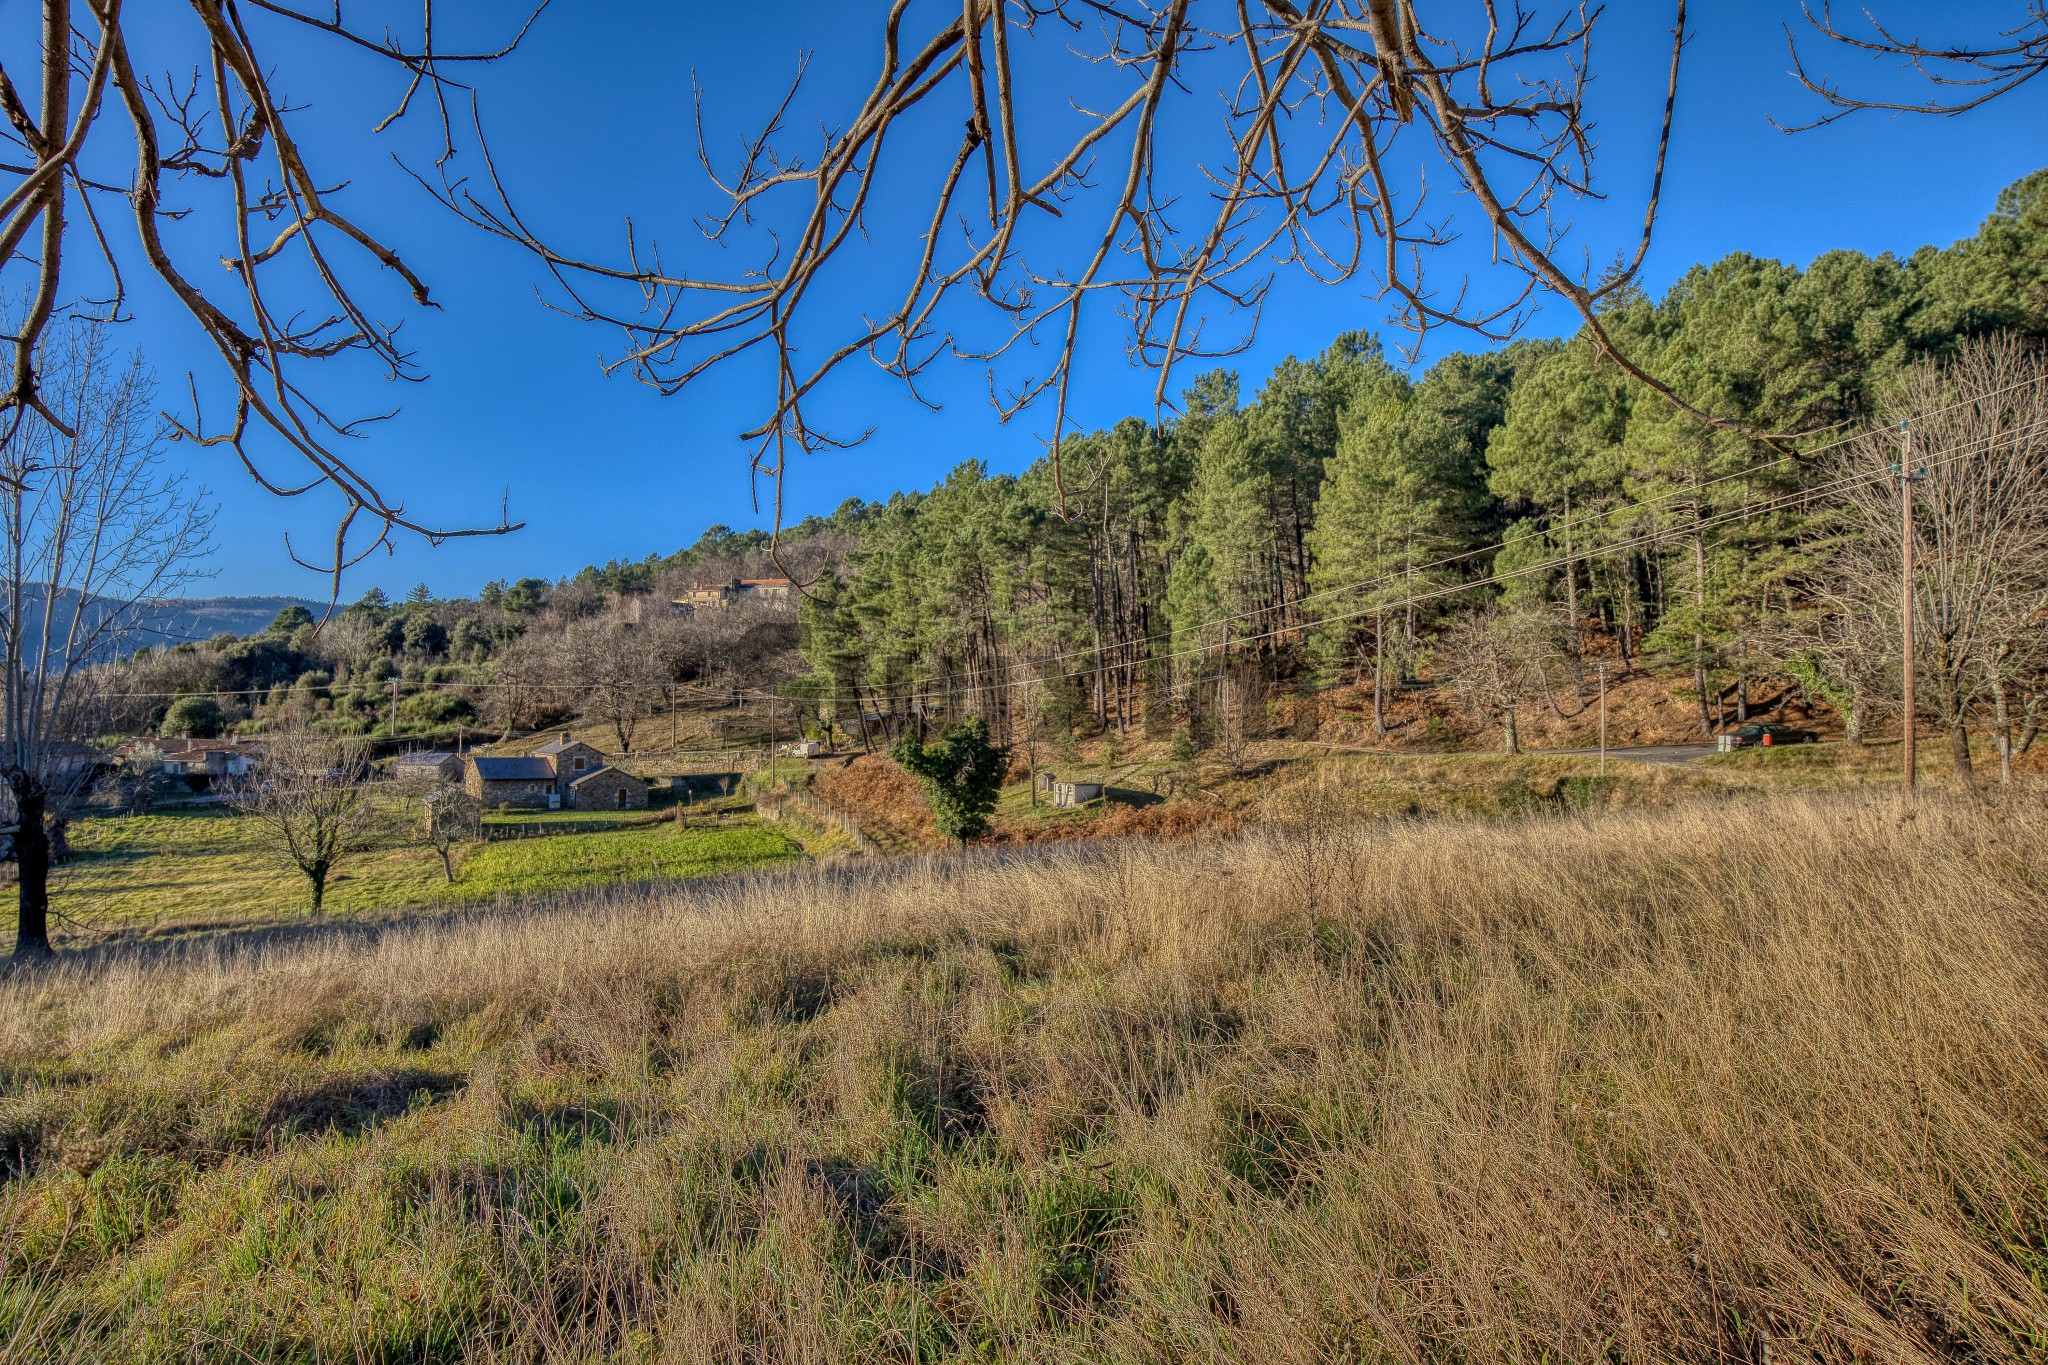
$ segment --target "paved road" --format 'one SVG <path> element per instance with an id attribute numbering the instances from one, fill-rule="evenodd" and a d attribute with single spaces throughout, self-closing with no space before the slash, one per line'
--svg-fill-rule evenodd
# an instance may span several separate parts
<path id="1" fill-rule="evenodd" d="M 1712 744 L 1668 744 L 1659 745 L 1622 747 L 1610 746 L 1607 751 L 1609 759 L 1658 764 L 1687 764 L 1716 751 Z M 1600 751 L 1596 748 L 1539 751 L 1546 754 L 1562 756 L 1597 756 Z"/>

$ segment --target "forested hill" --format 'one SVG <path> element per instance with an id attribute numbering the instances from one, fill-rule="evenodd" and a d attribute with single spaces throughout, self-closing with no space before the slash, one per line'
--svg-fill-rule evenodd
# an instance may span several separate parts
<path id="1" fill-rule="evenodd" d="M 1592 632 L 1626 664 L 1643 659 L 1688 669 L 1705 724 L 1709 692 L 1731 677 L 1792 673 L 1846 706 L 1866 701 L 1864 669 L 1831 665 L 1813 582 L 1835 534 L 1826 500 L 1780 497 L 1816 487 L 1828 458 L 1784 459 L 1768 446 L 1693 418 L 1623 375 L 1585 336 L 1445 357 L 1417 379 L 1394 368 L 1371 336 L 1340 336 L 1313 359 L 1285 361 L 1253 392 L 1224 370 L 1194 379 L 1177 418 L 1162 430 L 1139 417 L 1065 443 L 1062 499 L 1047 461 L 1011 477 L 965 462 L 937 487 L 868 509 L 847 577 L 827 575 L 803 610 L 804 691 L 825 710 L 897 710 L 941 701 L 1007 726 L 1075 723 L 1196 725 L 1246 668 L 1270 680 L 1398 679 L 1472 631 L 1577 656 Z M 1861 424 L 1914 362 L 1953 355 L 1965 337 L 2048 332 L 2048 170 L 2011 186 L 1973 238 L 1903 258 L 1831 251 L 1805 268 L 1740 254 L 1689 270 L 1660 300 L 1638 295 L 1612 303 L 1603 321 L 1627 354 L 1706 410 L 1767 432 L 1840 433 Z M 1490 569 L 1516 574 L 1501 585 L 1452 591 Z M 1467 663 L 1513 668 L 1498 648 Z M 1541 567 L 1571 552 L 1571 573 Z"/>

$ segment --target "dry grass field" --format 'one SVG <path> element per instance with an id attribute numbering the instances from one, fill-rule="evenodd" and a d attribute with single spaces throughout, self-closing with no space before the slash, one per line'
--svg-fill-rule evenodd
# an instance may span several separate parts
<path id="1" fill-rule="evenodd" d="M 1122 842 L 795 871 L 380 930 L 158 953 L 118 950 L 0 981 L 0 1358 L 45 1361 L 2043 1361 L 2048 1348 L 2048 825 L 2037 794 L 1998 800 L 1797 795 L 1479 824 L 1343 823 L 1309 800 L 1244 837 L 1168 845 Z"/>

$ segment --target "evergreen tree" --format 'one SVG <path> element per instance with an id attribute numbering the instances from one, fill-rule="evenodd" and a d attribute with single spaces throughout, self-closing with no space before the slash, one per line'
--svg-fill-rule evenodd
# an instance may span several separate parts
<path id="1" fill-rule="evenodd" d="M 1008 765 L 1009 749 L 992 744 L 987 725 L 979 717 L 949 727 L 935 745 L 927 745 L 911 734 L 904 735 L 891 747 L 891 757 L 922 784 L 940 833 L 962 845 L 987 831 Z"/>

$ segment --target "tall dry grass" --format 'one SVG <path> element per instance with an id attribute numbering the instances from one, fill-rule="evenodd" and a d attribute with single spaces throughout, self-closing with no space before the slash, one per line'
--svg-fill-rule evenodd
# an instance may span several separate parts
<path id="1" fill-rule="evenodd" d="M 2037 806 L 1857 798 L 1742 803 L 1487 826 L 1340 825 L 1310 808 L 1241 841 L 1165 848 L 1133 843 L 790 875 L 269 949 L 83 963 L 0 985 L 0 1148 L 15 1172 L 0 1198 L 0 1352 L 17 1359 L 1484 1361 L 2040 1360 L 2048 1356 L 2048 829 Z"/>

